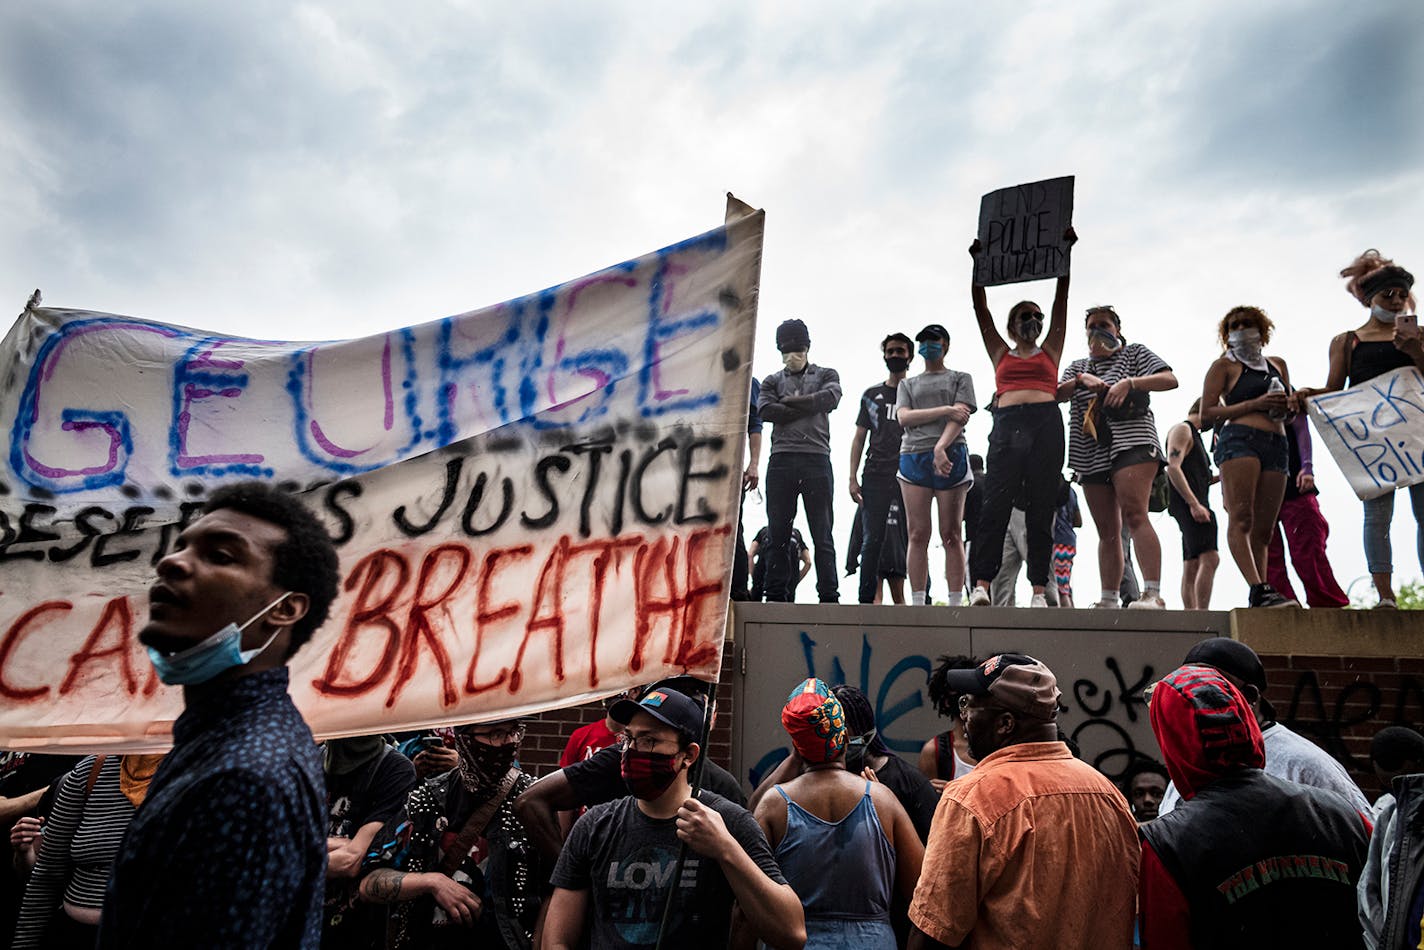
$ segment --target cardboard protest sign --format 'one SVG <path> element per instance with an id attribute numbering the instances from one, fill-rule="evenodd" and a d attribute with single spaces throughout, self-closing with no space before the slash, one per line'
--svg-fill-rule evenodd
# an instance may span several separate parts
<path id="1" fill-rule="evenodd" d="M 974 261 L 974 283 L 980 286 L 993 286 L 1067 275 L 1070 269 L 1070 246 L 1062 236 L 1072 222 L 1074 177 L 1068 176 L 996 190 L 983 196 L 980 210 L 978 236 L 981 248 Z"/>
<path id="2" fill-rule="evenodd" d="M 635 260 L 516 300 L 363 339 L 318 344 L 251 340 L 109 314 L 34 307 L 26 310 L 0 346 L 7 373 L 0 394 L 6 468 L 0 475 L 0 748 L 147 750 L 166 746 L 182 694 L 159 683 L 135 636 L 144 624 L 154 568 L 215 486 L 250 477 L 291 485 L 322 518 L 338 545 L 343 586 L 329 620 L 290 662 L 292 696 L 318 735 L 353 735 L 516 715 L 563 706 L 685 671 L 710 681 L 719 670 L 738 506 L 764 218 L 737 202 L 727 225 Z"/>
<path id="3" fill-rule="evenodd" d="M 1353 490 L 1362 499 L 1372 498 L 1424 481 L 1424 377 L 1416 367 L 1400 368 L 1340 392 L 1321 395 L 1307 400 L 1308 412 L 1318 432 Z"/>

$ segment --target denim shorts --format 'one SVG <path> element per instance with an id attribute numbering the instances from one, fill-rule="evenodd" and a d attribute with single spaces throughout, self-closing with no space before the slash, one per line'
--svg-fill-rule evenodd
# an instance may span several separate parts
<path id="1" fill-rule="evenodd" d="M 943 491 L 972 484 L 973 476 L 969 468 L 967 447 L 966 443 L 953 443 L 945 450 L 952 465 L 950 476 L 944 477 L 935 472 L 933 451 L 900 455 L 898 479 L 908 484 Z"/>
<path id="2" fill-rule="evenodd" d="M 1262 471 L 1289 473 L 1289 450 L 1285 435 L 1238 424 L 1227 424 L 1218 431 L 1213 458 L 1218 467 L 1225 461 L 1241 458 L 1255 458 L 1259 460 Z"/>

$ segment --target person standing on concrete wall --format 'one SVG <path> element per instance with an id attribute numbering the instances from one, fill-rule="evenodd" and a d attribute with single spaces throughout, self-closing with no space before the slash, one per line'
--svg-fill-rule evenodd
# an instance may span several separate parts
<path id="1" fill-rule="evenodd" d="M 1227 518 L 1227 542 L 1232 556 L 1250 588 L 1249 607 L 1285 607 L 1297 604 L 1277 593 L 1266 580 L 1269 545 L 1285 490 L 1289 457 L 1285 428 L 1290 380 L 1287 366 L 1282 358 L 1265 356 L 1261 348 L 1270 341 L 1273 323 L 1262 309 L 1250 305 L 1234 307 L 1221 319 L 1217 334 L 1226 352 L 1209 367 L 1203 386 L 1200 418 L 1217 429 L 1214 457 L 1220 471 Z"/>
<path id="2" fill-rule="evenodd" d="M 944 365 L 951 338 L 943 325 L 929 324 L 915 336 L 927 367 L 921 374 L 903 381 L 897 390 L 896 418 L 904 429 L 900 452 L 898 476 L 904 501 L 909 537 L 907 560 L 912 604 L 925 604 L 928 573 L 928 550 L 935 507 L 938 515 L 938 534 L 944 546 L 948 604 L 956 607 L 962 602 L 965 573 L 965 559 L 962 532 L 964 498 L 972 481 L 964 430 L 970 416 L 977 408 L 972 377 Z"/>
<path id="3" fill-rule="evenodd" d="M 905 377 L 912 358 L 912 341 L 904 333 L 891 333 L 881 342 L 881 351 L 888 374 L 884 382 L 869 388 L 862 394 L 850 459 L 849 494 L 860 507 L 861 544 L 860 555 L 859 602 L 865 604 L 876 602 L 880 578 L 881 551 L 885 543 L 887 519 L 891 506 L 901 502 L 901 493 L 897 477 L 900 443 L 903 431 L 895 416 L 896 396 L 899 384 Z M 856 475 L 865 452 L 864 469 L 858 482 Z"/>
<path id="4" fill-rule="evenodd" d="M 1053 572 L 1060 608 L 1070 608 L 1074 607 L 1071 583 L 1073 564 L 1076 556 L 1077 528 L 1083 527 L 1082 517 L 1075 490 L 1067 479 L 1061 479 L 1053 530 Z"/>
<path id="5" fill-rule="evenodd" d="M 1307 416 L 1300 414 L 1291 421 L 1286 430 L 1289 464 L 1285 494 L 1268 552 L 1266 581 L 1280 594 L 1290 600 L 1297 600 L 1286 569 L 1286 541 L 1289 545 L 1290 560 L 1305 590 L 1307 604 L 1312 608 L 1342 608 L 1350 605 L 1334 574 L 1325 550 L 1330 528 L 1317 502 L 1318 491 L 1313 475 L 1313 448 Z"/>
<path id="6" fill-rule="evenodd" d="M 1124 573 L 1123 530 L 1130 532 L 1142 573 L 1143 595 L 1129 606 L 1139 609 L 1162 609 L 1160 542 L 1148 517 L 1150 490 L 1159 469 L 1165 464 L 1150 404 L 1150 393 L 1173 390 L 1179 384 L 1169 365 L 1144 345 L 1126 342 L 1122 334 L 1122 320 L 1111 304 L 1089 308 L 1085 320 L 1089 356 L 1074 361 L 1063 371 L 1058 390 L 1059 398 L 1071 401 L 1070 418 L 1069 464 L 1077 476 L 1099 535 L 1098 558 L 1102 596 L 1095 606 L 1116 609 Z"/>
<path id="7" fill-rule="evenodd" d="M 1306 399 L 1363 383 L 1398 368 L 1413 367 L 1424 370 L 1424 344 L 1416 323 L 1398 321 L 1402 314 L 1418 314 L 1413 293 L 1414 276 L 1374 249 L 1368 249 L 1339 273 L 1348 280 L 1344 289 L 1370 312 L 1365 324 L 1332 338 L 1329 350 L 1329 374 L 1324 388 L 1301 388 L 1292 395 L 1291 409 L 1304 413 Z M 1393 569 L 1390 528 L 1394 513 L 1395 491 L 1364 500 L 1363 540 L 1366 559 L 1379 599 L 1376 609 L 1395 609 L 1397 605 L 1392 581 Z M 1424 571 L 1424 481 L 1407 488 L 1416 526 L 1416 552 L 1420 566 Z"/>
<path id="8" fill-rule="evenodd" d="M 971 282 L 972 303 L 985 348 L 995 368 L 994 423 L 989 439 L 984 506 L 978 533 L 982 541 L 970 566 L 972 577 L 971 605 L 984 605 L 990 602 L 991 583 L 999 572 L 1005 534 L 1017 502 L 1023 501 L 1028 579 L 1033 588 L 1031 606 L 1047 607 L 1053 544 L 1052 533 L 1056 496 L 1064 458 L 1063 424 L 1057 396 L 1057 375 L 1065 338 L 1070 277 L 1066 274 L 1057 278 L 1055 296 L 1046 335 L 1043 312 L 1037 303 L 1022 300 L 1009 310 L 1005 328 L 1010 338 L 1006 342 L 994 325 L 983 286 Z M 1077 240 L 1071 228 L 1063 235 L 1070 246 Z M 979 254 L 978 240 L 970 248 L 971 255 Z"/>
<path id="9" fill-rule="evenodd" d="M 798 498 L 804 507 L 815 552 L 818 600 L 822 603 L 839 603 L 838 576 L 833 536 L 833 479 L 830 458 L 829 413 L 837 407 L 843 394 L 837 370 L 808 363 L 810 339 L 805 323 L 791 318 L 777 327 L 776 342 L 785 368 L 764 378 L 757 407 L 762 420 L 773 424 L 770 455 L 766 476 L 766 492 L 769 540 L 764 556 L 768 556 L 767 601 L 790 602 L 793 566 L 787 552 Z"/>
<path id="10" fill-rule="evenodd" d="M 1208 455 L 1201 436 L 1200 398 L 1192 403 L 1185 421 L 1170 428 L 1167 438 L 1167 472 L 1170 488 L 1168 510 L 1181 529 L 1183 566 L 1181 592 L 1183 609 L 1208 610 L 1216 571 L 1219 565 L 1217 519 L 1210 507 L 1210 487 L 1213 482 Z"/>

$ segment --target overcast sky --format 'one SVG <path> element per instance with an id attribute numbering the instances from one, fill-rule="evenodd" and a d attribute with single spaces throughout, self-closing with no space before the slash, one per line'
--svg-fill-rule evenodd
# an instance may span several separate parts
<path id="1" fill-rule="evenodd" d="M 943 322 L 954 335 L 950 364 L 973 372 L 986 402 L 993 380 L 968 307 L 969 256 L 980 195 L 1001 186 L 1063 175 L 1077 176 L 1072 317 L 1066 360 L 1084 355 L 1080 316 L 1088 303 L 1115 303 L 1128 336 L 1155 349 L 1177 369 L 1183 389 L 1153 398 L 1161 431 L 1182 415 L 1214 356 L 1214 323 L 1238 302 L 1264 306 L 1280 328 L 1271 350 L 1287 359 L 1297 383 L 1323 383 L 1329 336 L 1364 320 L 1335 273 L 1363 248 L 1375 246 L 1416 272 L 1424 271 L 1423 3 L 1406 0 L 1344 6 L 1322 2 L 1074 3 L 717 4 L 700 11 L 626 4 L 328 4 L 50 3 L 0 7 L 0 283 L 16 314 L 36 286 L 50 305 L 102 310 L 256 337 L 318 339 L 366 334 L 476 308 L 567 280 L 718 225 L 727 190 L 768 212 L 756 373 L 780 368 L 771 340 L 778 321 L 798 315 L 812 327 L 812 361 L 840 369 L 849 397 L 832 419 L 837 485 L 844 484 L 857 393 L 884 375 L 877 344 L 886 331 Z M 1359 506 L 1327 457 L 1319 460 L 1322 501 L 1334 529 L 1329 553 L 1343 585 L 1364 573 Z M 1411 520 L 1401 499 L 1394 534 L 1397 577 L 1418 577 Z M 1098 587 L 1092 527 L 1082 531 L 1075 586 L 1085 602 Z M 1177 604 L 1179 532 L 1162 514 L 1168 604 Z M 1215 606 L 1244 604 L 1245 587 L 1224 551 Z M 1025 295 L 1051 303 L 1049 283 L 990 291 L 996 316 Z M 983 451 L 990 421 L 980 415 L 969 428 L 972 448 Z M 836 534 L 843 546 L 852 510 L 842 488 Z M 765 520 L 748 506 L 750 529 Z"/>

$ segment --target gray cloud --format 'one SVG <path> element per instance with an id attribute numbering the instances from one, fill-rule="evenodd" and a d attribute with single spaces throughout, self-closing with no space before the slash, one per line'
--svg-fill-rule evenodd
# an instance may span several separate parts
<path id="1" fill-rule="evenodd" d="M 1192 63 L 1173 173 L 1238 184 L 1251 178 L 1277 185 L 1337 183 L 1348 188 L 1370 176 L 1392 176 L 1416 171 L 1424 154 L 1424 123 L 1420 123 L 1418 93 L 1424 82 L 1419 50 L 1424 36 L 1424 7 L 1413 2 L 1345 7 L 1328 4 L 1257 14 L 1245 20 L 1216 20 L 1196 40 L 1201 53 Z"/>

